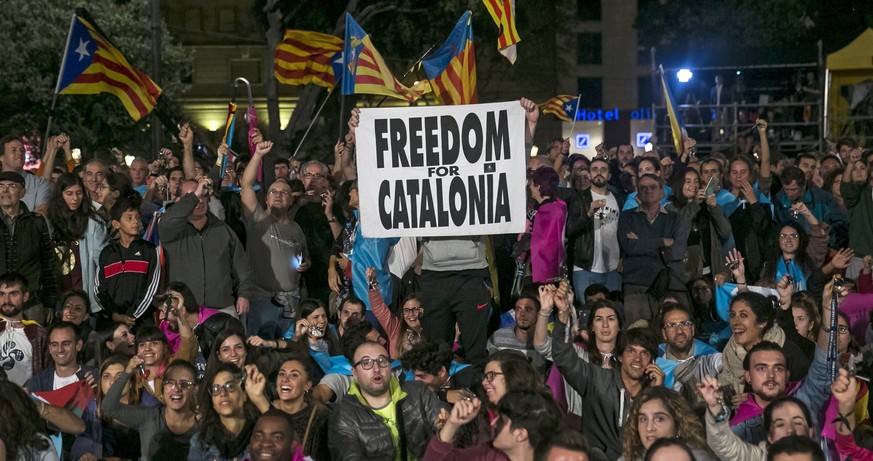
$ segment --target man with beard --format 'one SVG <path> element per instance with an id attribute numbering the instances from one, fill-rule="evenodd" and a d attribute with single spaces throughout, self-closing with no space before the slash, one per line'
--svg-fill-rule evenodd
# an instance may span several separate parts
<path id="1" fill-rule="evenodd" d="M 616 149 L 616 157 L 609 161 L 610 185 L 616 190 L 621 190 L 622 185 L 620 179 L 621 173 L 627 165 L 631 164 L 634 158 L 634 151 L 632 145 L 627 143 L 619 145 Z M 607 158 L 603 154 L 603 147 L 598 153 L 598 157 Z"/>
<path id="2" fill-rule="evenodd" d="M 768 341 L 762 341 L 751 348 L 743 361 L 744 379 L 751 389 L 746 400 L 740 404 L 730 421 L 731 431 L 746 443 L 757 444 L 765 439 L 766 433 L 763 417 L 764 410 L 774 400 L 787 396 L 795 397 L 806 405 L 812 416 L 809 426 L 819 433 L 821 426 L 819 416 L 823 406 L 828 400 L 829 387 L 827 355 L 828 335 L 826 327 L 819 334 L 817 347 L 807 375 L 799 382 L 789 382 L 791 377 L 783 350 L 778 344 Z M 826 309 L 824 315 L 829 315 Z"/>
<path id="3" fill-rule="evenodd" d="M 16 272 L 7 272 L 0 276 L 0 324 L 0 367 L 5 370 L 9 381 L 13 382 L 19 385 L 24 385 L 32 376 L 37 374 L 48 365 L 48 355 L 45 350 L 46 332 L 38 323 L 23 319 L 23 308 L 29 297 L 27 289 L 27 281 L 24 276 Z"/>
<path id="4" fill-rule="evenodd" d="M 605 368 L 592 364 L 578 356 L 573 346 L 573 338 L 565 333 L 570 319 L 569 310 L 573 307 L 566 304 L 566 287 L 562 286 L 555 294 L 555 302 L 558 312 L 552 339 L 552 359 L 569 385 L 578 392 L 582 399 L 583 433 L 592 445 L 592 451 L 588 454 L 592 460 L 617 459 L 621 454 L 621 438 L 622 426 L 637 423 L 626 421 L 632 402 L 646 387 L 663 385 L 664 373 L 654 362 L 657 352 L 657 341 L 650 329 L 636 328 L 628 330 L 621 339 L 615 352 L 619 356 L 620 368 Z"/>
<path id="5" fill-rule="evenodd" d="M 625 196 L 608 185 L 611 177 L 609 164 L 605 159 L 598 157 L 591 161 L 589 169 L 591 187 L 579 193 L 580 206 L 571 211 L 566 230 L 567 239 L 572 242 L 573 268 L 573 285 L 577 299 L 585 299 L 584 294 L 587 287 L 596 283 L 603 284 L 611 291 L 621 290 L 621 277 L 617 271 L 620 255 L 617 235 L 619 214 L 624 205 Z"/>
<path id="6" fill-rule="evenodd" d="M 448 416 L 448 412 L 434 393 L 430 392 L 425 384 L 417 381 L 400 383 L 391 373 L 391 360 L 386 349 L 377 342 L 367 341 L 357 347 L 353 355 L 352 372 L 353 380 L 347 395 L 331 414 L 329 446 L 333 459 L 421 459 L 429 441 Z"/>
<path id="7" fill-rule="evenodd" d="M 706 343 L 695 339 L 695 326 L 689 309 L 681 304 L 673 303 L 664 303 L 661 308 L 661 322 L 663 338 L 666 342 L 659 346 L 662 356 L 657 358 L 656 363 L 665 373 L 665 386 L 681 392 L 686 388 L 693 394 L 696 390 L 695 372 L 698 368 L 696 357 L 719 352 Z M 712 369 L 710 373 L 718 371 Z"/>
<path id="8" fill-rule="evenodd" d="M 265 339 L 274 339 L 278 331 L 285 331 L 293 322 L 298 308 L 300 296 L 300 275 L 311 265 L 306 239 L 301 228 L 290 216 L 289 212 L 294 202 L 289 184 L 283 179 L 278 179 L 269 186 L 266 195 L 266 208 L 259 202 L 254 187 L 258 168 L 263 157 L 271 151 L 273 143 L 268 141 L 258 143 L 252 158 L 248 163 L 240 181 L 240 196 L 242 204 L 242 215 L 246 228 L 246 247 L 252 265 L 255 294 L 247 320 L 247 331 L 253 335 L 259 335 Z"/>
<path id="9" fill-rule="evenodd" d="M 548 363 L 535 349 L 533 345 L 534 329 L 540 305 L 536 295 L 529 293 L 523 293 L 515 302 L 514 312 L 515 316 L 515 324 L 496 330 L 488 341 L 487 348 L 489 355 L 501 350 L 507 349 L 519 351 L 525 355 L 531 363 L 533 367 L 543 374 L 547 371 Z"/>
<path id="10" fill-rule="evenodd" d="M 43 216 L 32 212 L 24 202 L 26 180 L 19 174 L 12 171 L 2 171 L 0 175 L 0 208 L 2 215 L 0 222 L 0 237 L 3 241 L 0 245 L 0 272 L 17 271 L 28 282 L 21 288 L 30 295 L 24 299 L 27 319 L 40 323 L 45 323 L 45 306 L 52 310 L 56 304 L 57 260 L 53 250 L 47 222 Z"/>
<path id="11" fill-rule="evenodd" d="M 366 309 L 364 303 L 361 299 L 354 296 L 350 296 L 343 300 L 337 313 L 337 332 L 338 336 L 342 337 L 346 331 L 349 324 L 349 322 L 357 322 L 365 318 Z"/>
<path id="12" fill-rule="evenodd" d="M 180 186 L 181 197 L 164 215 L 158 225 L 163 247 L 166 251 L 169 280 L 185 283 L 193 292 L 198 305 L 222 311 L 235 316 L 247 313 L 253 292 L 251 280 L 252 270 L 245 252 L 235 233 L 223 222 L 207 209 L 208 190 L 211 186 L 211 180 L 202 176 L 198 181 L 186 180 Z"/>

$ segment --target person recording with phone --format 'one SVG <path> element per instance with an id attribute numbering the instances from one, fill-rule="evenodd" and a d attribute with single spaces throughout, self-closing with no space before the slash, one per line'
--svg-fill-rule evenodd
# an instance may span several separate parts
<path id="1" fill-rule="evenodd" d="M 672 181 L 673 192 L 665 209 L 677 213 L 690 231 L 682 271 L 683 283 L 705 275 L 719 285 L 725 281 L 730 273 L 724 263 L 725 255 L 725 243 L 732 239 L 732 230 L 730 222 L 717 202 L 716 196 L 718 180 L 712 176 L 704 188 L 699 173 L 691 167 L 675 172 Z"/>

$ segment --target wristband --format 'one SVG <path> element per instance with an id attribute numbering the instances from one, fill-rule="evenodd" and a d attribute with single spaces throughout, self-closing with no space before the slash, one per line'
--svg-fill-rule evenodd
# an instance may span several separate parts
<path id="1" fill-rule="evenodd" d="M 717 402 L 721 405 L 722 410 L 719 414 L 713 415 L 715 422 L 719 423 L 725 421 L 729 414 L 729 410 L 724 401 L 723 397 L 718 397 Z"/>
<path id="2" fill-rule="evenodd" d="M 551 313 L 550 311 L 544 311 L 542 310 L 538 312 L 538 316 L 546 318 L 550 317 Z M 545 316 L 544 314 L 545 312 Z"/>
<path id="3" fill-rule="evenodd" d="M 337 221 L 337 219 L 335 217 L 331 217 L 326 220 L 330 223 L 338 222 Z"/>

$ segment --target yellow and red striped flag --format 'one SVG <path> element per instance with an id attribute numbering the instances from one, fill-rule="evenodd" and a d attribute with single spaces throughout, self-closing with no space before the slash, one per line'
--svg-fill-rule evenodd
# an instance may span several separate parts
<path id="1" fill-rule="evenodd" d="M 422 61 L 422 65 L 439 102 L 444 105 L 474 104 L 478 102 L 475 58 L 471 19 L 471 11 L 466 11 L 459 20 L 444 44 L 429 58 Z"/>
<path id="2" fill-rule="evenodd" d="M 289 29 L 285 31 L 283 41 L 277 46 L 274 58 L 274 74 L 278 81 L 290 85 L 304 85 L 309 83 L 328 88 L 333 87 L 337 80 L 334 64 L 341 69 L 341 59 L 344 41 L 340 38 L 332 35 L 316 32 Z"/>
<path id="3" fill-rule="evenodd" d="M 96 94 L 106 92 L 118 97 L 131 117 L 136 121 L 150 113 L 157 103 L 161 90 L 149 77 L 132 66 L 123 55 L 106 37 L 95 24 L 86 10 L 79 8 L 73 16 L 55 92 L 61 94 Z"/>
<path id="4" fill-rule="evenodd" d="M 678 157 L 684 154 L 684 143 L 686 135 L 683 121 L 681 115 L 677 109 L 677 105 L 665 78 L 663 67 L 659 66 L 661 84 L 671 129 L 671 134 L 674 146 Z"/>
<path id="5" fill-rule="evenodd" d="M 517 55 L 516 45 L 520 40 L 515 23 L 515 0 L 482 0 L 494 21 L 497 25 L 499 34 L 498 39 L 498 50 L 503 55 L 514 65 Z"/>
<path id="6" fill-rule="evenodd" d="M 342 94 L 377 94 L 406 100 L 412 102 L 431 90 L 425 82 L 412 87 L 407 87 L 396 79 L 379 52 L 374 47 L 369 36 L 357 23 L 350 14 L 346 13 L 346 31 L 343 58 L 343 65 Z"/>
<path id="7" fill-rule="evenodd" d="M 552 114 L 564 121 L 571 121 L 575 116 L 577 109 L 578 95 L 559 95 L 551 98 L 539 106 L 543 113 Z"/>

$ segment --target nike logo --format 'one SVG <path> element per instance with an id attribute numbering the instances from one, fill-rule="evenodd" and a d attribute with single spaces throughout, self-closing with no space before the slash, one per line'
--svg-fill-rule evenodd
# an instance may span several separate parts
<path id="1" fill-rule="evenodd" d="M 482 305 L 477 305 L 477 310 L 480 310 L 484 308 L 484 307 L 488 305 L 487 301 L 486 303 L 480 304 Z"/>
<path id="2" fill-rule="evenodd" d="M 138 250 L 135 254 L 135 256 L 141 256 L 141 254 Z"/>

